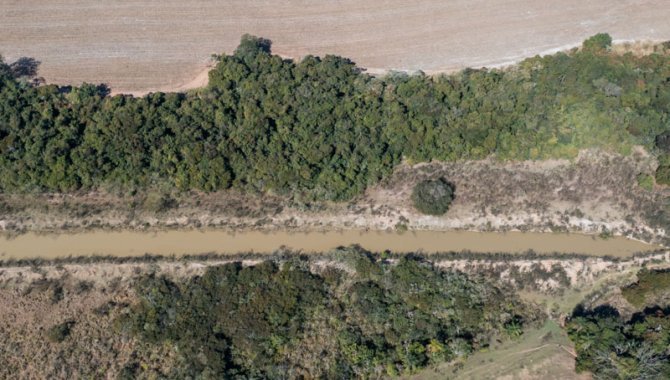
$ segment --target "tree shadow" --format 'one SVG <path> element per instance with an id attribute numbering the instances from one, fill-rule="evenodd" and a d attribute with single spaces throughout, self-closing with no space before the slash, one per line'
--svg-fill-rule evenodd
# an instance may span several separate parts
<path id="1" fill-rule="evenodd" d="M 24 77 L 31 78 L 36 76 L 41 62 L 33 58 L 29 57 L 22 57 L 17 60 L 9 65 L 10 70 L 15 78 L 19 78 Z"/>
<path id="2" fill-rule="evenodd" d="M 585 308 L 583 304 L 578 304 L 573 311 L 572 317 L 587 317 L 600 319 L 607 318 L 618 318 L 621 316 L 619 311 L 614 307 L 608 304 L 600 305 L 592 309 Z M 653 306 L 646 306 L 643 310 L 635 312 L 630 318 L 630 322 L 639 322 L 644 321 L 647 316 L 655 316 L 659 317 L 670 316 L 670 306 L 651 305 Z"/>
<path id="3" fill-rule="evenodd" d="M 110 87 L 106 84 L 102 83 L 104 84 L 99 84 L 95 86 L 98 96 L 101 96 L 99 97 L 104 98 L 110 95 L 111 91 Z"/>
<path id="4" fill-rule="evenodd" d="M 636 313 L 632 315 L 631 321 L 635 323 L 638 322 L 644 321 L 647 316 L 654 316 L 659 317 L 670 316 L 670 306 L 663 307 L 659 305 L 655 305 L 646 307 L 641 311 Z"/>
<path id="5" fill-rule="evenodd" d="M 608 304 L 600 305 L 593 309 L 586 309 L 584 305 L 580 303 L 575 308 L 572 313 L 572 317 L 587 317 L 610 318 L 618 318 L 620 315 L 619 311 L 614 307 Z"/>

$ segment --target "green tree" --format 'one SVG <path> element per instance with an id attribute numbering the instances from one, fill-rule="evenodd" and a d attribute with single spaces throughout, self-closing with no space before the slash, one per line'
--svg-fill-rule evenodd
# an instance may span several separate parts
<path id="1" fill-rule="evenodd" d="M 447 212 L 453 200 L 454 192 L 454 186 L 442 178 L 433 180 L 424 180 L 416 185 L 412 193 L 412 200 L 415 208 L 424 214 L 433 215 L 441 215 Z"/>

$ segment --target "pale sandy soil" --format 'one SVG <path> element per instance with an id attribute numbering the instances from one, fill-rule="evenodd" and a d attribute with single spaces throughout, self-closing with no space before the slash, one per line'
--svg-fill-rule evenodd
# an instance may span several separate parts
<path id="1" fill-rule="evenodd" d="M 10 61 L 22 56 L 32 57 L 42 62 L 40 73 L 49 83 L 76 84 L 83 82 L 108 83 L 114 91 L 140 93 L 150 90 L 181 89 L 200 86 L 212 53 L 232 52 L 245 32 L 273 39 L 275 53 L 298 58 L 308 54 L 337 54 L 349 57 L 372 72 L 390 70 L 422 70 L 430 73 L 466 67 L 496 66 L 518 60 L 524 57 L 574 46 L 590 35 L 608 31 L 616 40 L 670 40 L 670 6 L 666 0 L 567 0 L 547 1 L 525 0 L 384 0 L 362 1 L 348 0 L 330 1 L 304 0 L 280 1 L 258 0 L 150 0 L 136 1 L 114 0 L 0 0 L 0 52 Z"/>

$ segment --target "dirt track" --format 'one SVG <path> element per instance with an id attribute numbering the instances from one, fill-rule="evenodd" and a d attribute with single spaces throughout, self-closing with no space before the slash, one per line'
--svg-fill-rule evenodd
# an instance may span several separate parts
<path id="1" fill-rule="evenodd" d="M 465 66 L 487 66 L 503 64 L 520 58 L 577 44 L 590 35 L 603 31 L 609 32 L 616 39 L 634 40 L 647 39 L 659 40 L 670 39 L 670 4 L 665 0 L 468 0 L 348 0 L 328 1 L 306 0 L 279 1 L 259 0 L 0 0 L 0 52 L 10 61 L 21 56 L 33 57 L 43 62 L 39 73 L 52 83 L 107 82 L 116 92 L 181 89 L 202 84 L 205 77 L 199 75 L 205 70 L 212 53 L 231 52 L 238 43 L 240 35 L 247 32 L 273 39 L 275 52 L 287 56 L 334 53 L 346 56 L 372 71 L 382 71 L 386 69 L 437 71 L 451 70 Z"/>

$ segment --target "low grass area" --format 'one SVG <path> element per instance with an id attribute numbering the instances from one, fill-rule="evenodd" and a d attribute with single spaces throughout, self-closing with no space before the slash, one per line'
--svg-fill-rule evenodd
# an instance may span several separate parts
<path id="1" fill-rule="evenodd" d="M 555 315 L 561 314 L 570 315 L 576 306 L 586 298 L 590 294 L 612 285 L 613 282 L 619 284 L 629 283 L 632 279 L 639 267 L 635 267 L 621 272 L 610 272 L 600 276 L 593 283 L 588 286 L 580 287 L 572 287 L 566 290 L 560 295 L 551 295 L 539 292 L 529 291 L 519 291 L 519 294 L 524 300 L 547 305 L 546 312 Z"/>
<path id="2" fill-rule="evenodd" d="M 574 371 L 574 352 L 572 344 L 563 330 L 554 321 L 548 320 L 541 328 L 526 331 L 520 338 L 512 340 L 498 341 L 488 349 L 475 353 L 459 365 L 445 365 L 425 371 L 413 377 L 412 380 L 453 379 L 497 379 L 506 378 L 515 379 L 519 378 L 524 379 L 573 379 L 579 376 Z"/>

